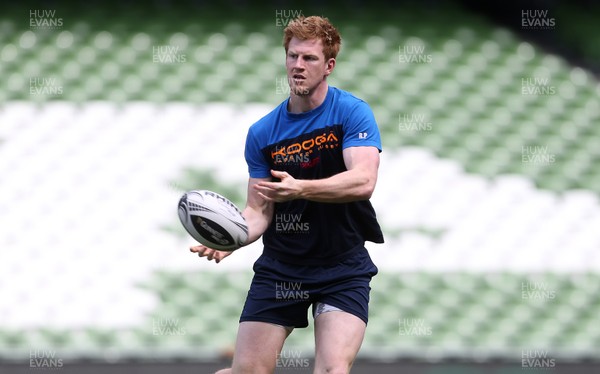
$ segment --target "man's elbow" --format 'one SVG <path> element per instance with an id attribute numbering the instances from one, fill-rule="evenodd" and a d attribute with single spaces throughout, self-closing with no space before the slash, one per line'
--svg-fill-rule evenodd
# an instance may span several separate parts
<path id="1" fill-rule="evenodd" d="M 357 192 L 357 196 L 359 200 L 367 200 L 371 198 L 374 192 L 376 183 L 376 179 L 374 178 L 367 178 L 361 185 L 361 186 Z"/>

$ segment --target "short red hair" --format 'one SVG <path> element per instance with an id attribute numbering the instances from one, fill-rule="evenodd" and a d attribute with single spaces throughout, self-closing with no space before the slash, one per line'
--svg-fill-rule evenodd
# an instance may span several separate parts
<path id="1" fill-rule="evenodd" d="M 341 46 L 341 36 L 335 27 L 329 22 L 328 18 L 317 16 L 311 16 L 307 17 L 301 16 L 289 22 L 284 31 L 283 45 L 287 54 L 290 41 L 293 37 L 301 40 L 320 39 L 322 42 L 325 59 L 336 58 Z"/>

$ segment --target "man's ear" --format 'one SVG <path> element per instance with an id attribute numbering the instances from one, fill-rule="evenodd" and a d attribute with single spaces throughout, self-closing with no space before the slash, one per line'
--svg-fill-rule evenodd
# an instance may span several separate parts
<path id="1" fill-rule="evenodd" d="M 331 74 L 334 69 L 336 62 L 335 58 L 330 58 L 326 63 L 326 69 L 325 76 L 327 76 Z"/>

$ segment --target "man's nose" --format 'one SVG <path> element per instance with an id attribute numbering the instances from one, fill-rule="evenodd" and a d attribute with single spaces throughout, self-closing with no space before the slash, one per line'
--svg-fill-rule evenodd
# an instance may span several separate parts
<path id="1" fill-rule="evenodd" d="M 293 63 L 293 68 L 296 70 L 304 70 L 304 60 L 303 62 L 302 58 L 297 58 L 294 64 Z"/>

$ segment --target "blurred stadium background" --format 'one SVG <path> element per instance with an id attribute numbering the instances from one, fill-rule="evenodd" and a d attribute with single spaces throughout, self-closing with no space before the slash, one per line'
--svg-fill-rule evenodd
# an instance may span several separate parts
<path id="1" fill-rule="evenodd" d="M 175 206 L 182 191 L 194 188 L 215 189 L 243 205 L 247 175 L 242 153 L 247 127 L 287 97 L 281 33 L 291 16 L 316 14 L 328 16 L 342 33 L 343 43 L 331 84 L 354 93 L 371 104 L 381 129 L 384 146 L 379 184 L 373 200 L 386 234 L 386 244 L 368 246 L 381 273 L 372 281 L 371 319 L 355 371 L 377 373 L 515 373 L 528 370 L 568 373 L 596 372 L 600 356 L 600 86 L 600 6 L 594 1 L 513 1 L 492 3 L 471 1 L 412 1 L 383 5 L 367 1 L 300 2 L 92 1 L 78 2 L 3 2 L 0 9 L 0 371 L 8 374 L 50 369 L 67 373 L 208 372 L 229 364 L 240 311 L 252 273 L 251 264 L 261 251 L 259 243 L 244 249 L 217 266 L 187 252 L 193 242 L 178 225 Z M 311 372 L 313 348 L 312 327 L 294 332 L 285 345 L 278 372 Z"/>

